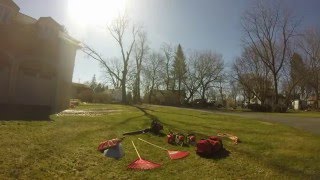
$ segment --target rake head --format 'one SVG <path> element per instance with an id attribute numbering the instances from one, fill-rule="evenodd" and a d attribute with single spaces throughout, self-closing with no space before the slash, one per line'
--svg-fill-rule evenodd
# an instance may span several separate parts
<path id="1" fill-rule="evenodd" d="M 189 152 L 183 151 L 171 151 L 169 150 L 167 151 L 170 158 L 171 159 L 180 159 L 185 157 L 189 155 Z"/>
<path id="2" fill-rule="evenodd" d="M 136 170 L 148 170 L 158 168 L 162 165 L 155 163 L 142 159 L 139 159 L 139 158 L 133 162 L 132 163 L 128 165 L 128 168 Z"/>

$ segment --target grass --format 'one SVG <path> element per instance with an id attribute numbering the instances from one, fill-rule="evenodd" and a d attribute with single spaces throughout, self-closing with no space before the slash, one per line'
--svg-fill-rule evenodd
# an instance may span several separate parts
<path id="1" fill-rule="evenodd" d="M 255 178 L 264 179 L 320 179 L 320 137 L 291 128 L 286 126 L 231 116 L 167 107 L 143 106 L 142 110 L 132 106 L 87 104 L 76 108 L 83 110 L 96 110 L 98 114 L 82 115 L 53 115 L 51 121 L 0 121 L 0 179 L 49 179 L 58 178 L 67 179 L 71 178 L 76 179 L 82 178 L 91 179 L 193 179 L 197 178 L 206 179 L 224 178 L 229 179 L 251 179 Z M 121 136 L 124 132 L 148 128 L 152 118 L 157 118 L 165 125 L 164 133 L 170 129 L 186 133 L 191 132 L 196 133 L 198 139 L 210 135 L 214 135 L 218 132 L 225 132 L 232 133 L 238 136 L 242 142 L 236 146 L 226 139 L 222 139 L 227 153 L 223 156 L 219 156 L 209 159 L 202 158 L 196 155 L 194 147 L 180 147 L 166 144 L 166 138 L 147 134 L 132 136 L 127 136 L 123 143 L 125 155 L 122 159 L 116 160 L 104 157 L 96 148 L 101 141 Z M 133 140 L 141 154 L 145 159 L 163 164 L 161 168 L 150 171 L 135 171 L 129 170 L 125 167 L 137 158 L 130 141 Z M 172 150 L 186 150 L 190 152 L 190 156 L 184 159 L 174 161 L 169 159 L 164 152 L 137 140 L 138 136 Z"/>

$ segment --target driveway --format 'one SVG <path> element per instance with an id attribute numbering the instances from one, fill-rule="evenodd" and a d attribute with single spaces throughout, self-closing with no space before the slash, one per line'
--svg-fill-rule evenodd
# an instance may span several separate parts
<path id="1" fill-rule="evenodd" d="M 216 111 L 212 112 L 211 110 L 212 113 L 226 115 L 238 116 L 243 117 L 261 120 L 264 121 L 275 123 L 281 123 L 299 129 L 316 134 L 320 135 L 320 118 L 302 117 L 287 116 L 283 115 L 283 116 L 270 113 L 264 113 L 244 112 L 224 112 Z"/>
<path id="2" fill-rule="evenodd" d="M 189 109 L 197 111 L 225 115 L 234 116 L 238 116 L 253 119 L 269 122 L 274 123 L 279 123 L 293 127 L 302 130 L 315 134 L 320 135 L 320 118 L 308 117 L 299 117 L 282 115 L 270 113 L 244 112 L 225 112 L 221 111 L 205 110 L 186 108 L 179 107 L 175 107 L 173 108 L 182 109 Z M 151 105 L 156 107 L 160 107 L 162 106 L 156 105 Z"/>

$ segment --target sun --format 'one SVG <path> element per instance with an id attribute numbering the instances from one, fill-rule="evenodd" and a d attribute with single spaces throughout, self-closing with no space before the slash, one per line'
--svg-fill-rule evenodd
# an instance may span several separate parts
<path id="1" fill-rule="evenodd" d="M 125 0 L 68 0 L 68 13 L 71 20 L 80 25 L 87 26 L 88 26 L 97 25 L 95 26 L 105 25 L 109 23 L 120 14 L 123 14 L 125 11 L 126 4 Z"/>

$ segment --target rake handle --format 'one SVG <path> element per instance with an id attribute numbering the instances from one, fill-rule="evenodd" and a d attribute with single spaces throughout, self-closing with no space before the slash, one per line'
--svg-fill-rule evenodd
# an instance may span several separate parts
<path id="1" fill-rule="evenodd" d="M 168 151 L 169 150 L 164 148 L 149 142 L 140 138 L 137 138 L 140 140 L 153 146 L 161 149 L 164 150 Z"/>
<path id="2" fill-rule="evenodd" d="M 140 160 L 141 158 L 141 157 L 133 141 L 132 142 L 132 143 L 137 154 L 139 158 Z"/>

